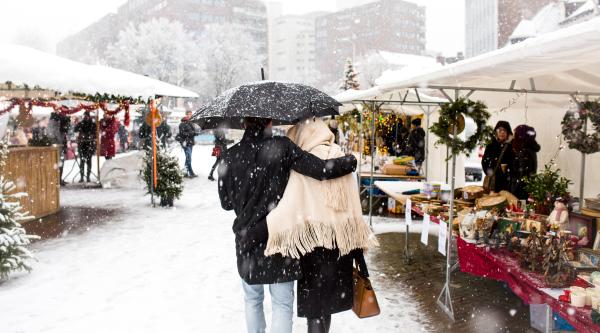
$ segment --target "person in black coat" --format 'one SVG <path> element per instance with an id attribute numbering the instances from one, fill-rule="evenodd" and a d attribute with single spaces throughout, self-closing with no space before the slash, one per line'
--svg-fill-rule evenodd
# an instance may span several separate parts
<path id="1" fill-rule="evenodd" d="M 533 175 L 537 172 L 537 154 L 541 149 L 540 145 L 536 142 L 536 133 L 534 128 L 527 125 L 520 125 L 515 130 L 512 146 L 515 156 L 511 168 L 511 193 L 519 199 L 526 200 L 529 196 L 525 188 L 525 179 Z"/>
<path id="2" fill-rule="evenodd" d="M 80 160 L 80 183 L 84 181 L 84 174 L 86 174 L 86 181 L 90 183 L 90 178 L 92 163 L 92 158 L 96 151 L 96 124 L 92 119 L 88 110 L 84 114 L 83 120 L 75 126 L 74 131 L 78 133 L 77 141 Z M 87 173 L 85 173 L 85 166 L 87 166 Z"/>
<path id="3" fill-rule="evenodd" d="M 179 126 L 179 132 L 175 139 L 180 143 L 185 154 L 185 165 L 187 172 L 187 177 L 192 178 L 198 176 L 193 172 L 192 165 L 192 155 L 193 149 L 195 142 L 196 131 L 193 124 L 190 120 L 192 113 L 191 111 L 187 111 L 185 116 L 183 117 Z"/>
<path id="4" fill-rule="evenodd" d="M 248 330 L 264 331 L 264 315 L 262 311 L 262 285 L 269 283 L 274 307 L 273 323 L 283 331 L 291 331 L 293 308 L 293 281 L 299 279 L 303 274 L 298 260 L 284 257 L 279 254 L 267 257 L 264 254 L 268 237 L 266 218 L 269 211 L 276 207 L 285 190 L 291 169 L 318 180 L 331 179 L 351 173 L 356 167 L 356 159 L 352 155 L 329 160 L 322 160 L 304 151 L 286 137 L 273 137 L 270 132 L 270 120 L 257 118 L 249 118 L 245 121 L 246 129 L 244 135 L 240 142 L 222 153 L 222 160 L 218 168 L 219 180 L 219 194 L 223 210 L 235 210 L 236 218 L 232 227 L 235 237 L 238 272 L 243 281 L 246 304 L 246 314 Z M 274 295 L 273 289 L 283 287 L 287 296 Z"/>
<path id="5" fill-rule="evenodd" d="M 414 157 L 415 163 L 419 169 L 420 168 L 425 158 L 425 131 L 421 127 L 421 118 L 416 118 L 411 122 L 414 127 L 410 132 L 407 143 L 407 155 Z"/>
<path id="6" fill-rule="evenodd" d="M 505 121 L 499 121 L 494 128 L 494 138 L 492 142 L 486 146 L 482 161 L 482 169 L 491 180 L 490 185 L 490 191 L 498 193 L 503 190 L 510 191 L 510 168 L 512 165 L 514 158 L 514 153 L 512 147 L 511 141 L 513 133 L 510 124 Z M 503 159 L 498 163 L 501 154 Z"/>

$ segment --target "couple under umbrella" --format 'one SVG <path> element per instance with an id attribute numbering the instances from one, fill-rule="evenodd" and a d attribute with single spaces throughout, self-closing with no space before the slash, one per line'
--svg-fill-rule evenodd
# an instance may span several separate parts
<path id="1" fill-rule="evenodd" d="M 294 283 L 297 279 L 297 311 L 299 316 L 307 318 L 308 332 L 328 332 L 331 322 L 331 314 L 351 309 L 353 304 L 353 284 L 352 273 L 354 260 L 360 266 L 362 274 L 368 275 L 362 251 L 378 243 L 363 219 L 356 181 L 352 174 L 357 162 L 353 155 L 344 155 L 340 147 L 334 144 L 334 135 L 319 117 L 337 114 L 339 103 L 327 95 L 313 88 L 297 84 L 264 81 L 231 89 L 198 111 L 191 119 L 205 129 L 221 127 L 244 128 L 245 132 L 241 141 L 224 152 L 219 167 L 219 192 L 222 208 L 235 211 L 236 217 L 233 224 L 236 246 L 237 264 L 245 296 L 245 313 L 248 332 L 266 332 L 266 325 L 263 310 L 264 286 L 269 285 L 273 308 L 271 332 L 292 332 Z M 288 137 L 275 137 L 270 133 L 273 124 L 295 124 L 288 132 Z"/>

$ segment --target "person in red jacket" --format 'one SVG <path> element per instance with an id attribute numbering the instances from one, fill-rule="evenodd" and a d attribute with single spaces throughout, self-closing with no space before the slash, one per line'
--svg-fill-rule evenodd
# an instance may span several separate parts
<path id="1" fill-rule="evenodd" d="M 105 157 L 108 160 L 113 158 L 116 153 L 115 136 L 118 131 L 119 127 L 119 121 L 113 115 L 109 115 L 105 112 L 103 118 L 100 122 L 101 140 L 101 155 Z"/>

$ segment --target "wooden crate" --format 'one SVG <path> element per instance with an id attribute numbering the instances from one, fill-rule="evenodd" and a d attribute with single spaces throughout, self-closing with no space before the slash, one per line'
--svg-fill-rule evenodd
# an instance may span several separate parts
<path id="1" fill-rule="evenodd" d="M 4 176 L 15 183 L 17 187 L 17 192 L 26 192 L 28 197 L 21 198 L 21 203 L 25 210 L 35 219 L 56 213 L 60 210 L 60 190 L 58 164 L 59 164 L 59 152 L 57 147 L 53 146 L 51 147 L 15 147 L 9 148 L 9 156 L 7 165 Z"/>

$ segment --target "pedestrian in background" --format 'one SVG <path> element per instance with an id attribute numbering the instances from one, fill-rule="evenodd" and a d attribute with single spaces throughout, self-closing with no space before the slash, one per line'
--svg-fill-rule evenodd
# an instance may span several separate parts
<path id="1" fill-rule="evenodd" d="M 487 185 L 484 181 L 484 187 L 491 192 L 510 191 L 510 170 L 515 156 L 513 150 L 511 141 L 513 134 L 510 124 L 506 121 L 499 121 L 496 125 L 494 131 L 494 137 L 492 142 L 486 146 L 482 161 L 482 169 L 487 177 Z"/>
<path id="2" fill-rule="evenodd" d="M 511 193 L 519 199 L 524 200 L 528 199 L 528 194 L 525 189 L 525 179 L 535 174 L 538 166 L 537 155 L 541 148 L 536 139 L 536 132 L 534 128 L 527 125 L 519 125 L 515 130 L 514 137 L 512 141 L 512 146 L 515 156 L 511 168 Z"/>
<path id="3" fill-rule="evenodd" d="M 215 181 L 213 174 L 217 166 L 221 159 L 221 155 L 227 148 L 227 144 L 234 141 L 228 141 L 225 134 L 222 129 L 216 129 L 213 131 L 214 139 L 214 145 L 212 153 L 212 156 L 217 157 L 212 167 L 208 177 L 209 181 Z"/>
<path id="4" fill-rule="evenodd" d="M 103 118 L 100 122 L 101 140 L 101 155 L 105 157 L 106 160 L 110 160 L 116 155 L 116 151 L 115 136 L 118 131 L 119 127 L 119 121 L 114 116 L 109 114 L 105 112 Z"/>
<path id="5" fill-rule="evenodd" d="M 84 114 L 83 120 L 78 123 L 74 128 L 74 132 L 78 133 L 77 140 L 79 157 L 80 159 L 80 183 L 84 181 L 84 173 L 86 176 L 86 181 L 90 183 L 90 177 L 92 165 L 92 157 L 96 150 L 96 124 L 92 119 L 88 110 Z M 85 168 L 87 165 L 87 174 Z"/>
<path id="6" fill-rule="evenodd" d="M 423 162 L 425 158 L 425 132 L 421 126 L 421 119 L 416 117 L 411 123 L 413 127 L 410 132 L 408 137 L 407 148 L 407 155 L 415 157 L 414 158 L 416 166 L 420 169 Z"/>
<path id="7" fill-rule="evenodd" d="M 185 154 L 185 165 L 187 173 L 185 177 L 192 178 L 197 177 L 192 168 L 192 155 L 193 149 L 195 142 L 196 131 L 194 126 L 190 119 L 192 115 L 192 111 L 187 111 L 185 115 L 182 119 L 179 125 L 179 132 L 176 138 L 179 143 L 180 143 Z"/>

